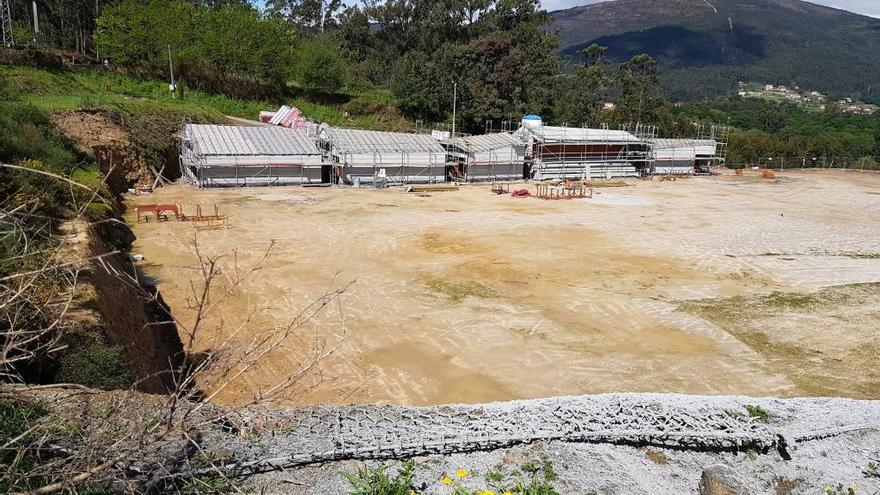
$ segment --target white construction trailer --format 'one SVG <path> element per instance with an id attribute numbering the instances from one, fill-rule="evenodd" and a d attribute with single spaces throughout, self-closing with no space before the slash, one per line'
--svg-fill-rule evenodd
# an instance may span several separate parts
<path id="1" fill-rule="evenodd" d="M 324 127 L 318 133 L 318 143 L 329 162 L 333 163 L 335 180 L 348 184 L 373 182 L 380 178 L 399 184 L 444 182 L 446 177 L 446 151 L 436 138 L 426 134 L 374 131 L 329 127 Z"/>
<path id="2" fill-rule="evenodd" d="M 481 135 L 451 138 L 442 142 L 448 153 L 449 166 L 448 175 L 451 180 L 467 182 L 505 180 L 517 180 L 528 178 L 528 171 L 526 167 L 526 144 L 519 137 L 509 133 L 504 132 Z"/>
<path id="3" fill-rule="evenodd" d="M 236 187 L 330 183 L 330 166 L 322 163 L 322 154 L 313 140 L 300 131 L 294 129 L 271 126 L 248 127 L 244 126 L 185 124 L 181 130 L 180 155 L 181 176 L 200 187 Z"/>
<path id="4" fill-rule="evenodd" d="M 692 175 L 699 172 L 707 172 L 709 167 L 717 161 L 717 141 L 707 139 L 662 139 L 651 139 L 653 166 L 652 173 L 658 175 Z"/>

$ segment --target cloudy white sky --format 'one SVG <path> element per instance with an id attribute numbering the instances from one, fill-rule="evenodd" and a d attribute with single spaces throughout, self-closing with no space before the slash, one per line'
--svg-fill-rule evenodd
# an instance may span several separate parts
<path id="1" fill-rule="evenodd" d="M 808 0 L 813 3 L 837 8 L 875 17 L 880 17 L 880 0 Z M 603 0 L 543 0 L 542 5 L 549 10 L 554 10 L 592 3 L 597 3 Z"/>

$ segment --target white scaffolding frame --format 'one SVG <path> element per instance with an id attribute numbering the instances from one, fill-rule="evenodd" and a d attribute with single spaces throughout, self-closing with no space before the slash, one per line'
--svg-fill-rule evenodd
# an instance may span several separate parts
<path id="1" fill-rule="evenodd" d="M 324 152 L 325 159 L 333 164 L 334 182 L 342 181 L 348 183 L 360 182 L 369 183 L 382 176 L 391 184 L 425 183 L 446 182 L 446 151 L 437 139 L 428 134 L 376 131 L 346 128 L 325 127 L 319 131 L 318 144 Z"/>

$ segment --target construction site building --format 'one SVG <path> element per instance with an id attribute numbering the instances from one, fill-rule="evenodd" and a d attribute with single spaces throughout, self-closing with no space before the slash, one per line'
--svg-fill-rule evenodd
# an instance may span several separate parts
<path id="1" fill-rule="evenodd" d="M 448 176 L 449 180 L 465 182 L 519 180 L 528 178 L 528 170 L 526 162 L 526 144 L 516 135 L 504 132 L 452 138 L 442 142 L 448 153 L 449 165 Z"/>
<path id="2" fill-rule="evenodd" d="M 635 133 L 624 129 L 614 130 L 606 128 L 568 127 L 545 126 L 538 123 L 524 121 L 518 132 L 521 139 L 527 143 L 527 159 L 531 164 L 531 177 L 537 180 L 558 179 L 605 179 L 631 177 L 637 177 L 643 174 L 645 170 L 650 170 L 651 146 L 645 135 L 653 132 L 652 128 L 639 128 Z"/>
<path id="3" fill-rule="evenodd" d="M 330 183 L 331 177 L 330 166 L 322 163 L 322 154 L 316 145 L 314 139 L 295 129 L 271 126 L 247 127 L 243 126 L 186 124 L 181 129 L 180 156 L 181 173 L 184 178 L 201 187 L 240 187 L 266 185 L 282 185 Z"/>
<path id="4" fill-rule="evenodd" d="M 436 138 L 426 134 L 402 133 L 328 127 L 323 127 L 318 134 L 318 144 L 324 152 L 328 162 L 333 164 L 335 181 L 349 184 L 374 182 L 378 177 L 390 183 L 427 183 L 444 182 L 446 178 L 446 151 Z"/>
<path id="5" fill-rule="evenodd" d="M 652 173 L 656 175 L 690 175 L 708 172 L 710 167 L 716 163 L 719 158 L 717 154 L 718 144 L 714 139 L 670 139 L 660 138 L 650 140 L 653 166 Z"/>

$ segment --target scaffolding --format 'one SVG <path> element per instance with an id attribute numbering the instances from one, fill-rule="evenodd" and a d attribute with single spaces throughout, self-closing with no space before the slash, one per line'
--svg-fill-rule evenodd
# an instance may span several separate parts
<path id="1" fill-rule="evenodd" d="M 503 132 L 474 136 L 462 137 L 445 140 L 441 143 L 447 148 L 448 160 L 447 180 L 460 182 L 501 181 L 521 180 L 528 177 L 525 158 L 526 150 L 526 144 L 515 135 Z"/>
<path id="2" fill-rule="evenodd" d="M 699 173 L 703 172 L 708 173 L 709 171 L 708 166 L 725 166 L 727 162 L 728 144 L 729 136 L 731 128 L 727 125 L 717 124 L 700 125 L 698 129 L 698 139 L 708 139 L 716 142 L 716 153 L 711 163 L 707 165 L 705 170 L 701 170 L 699 166 L 697 172 Z"/>
<path id="3" fill-rule="evenodd" d="M 323 151 L 325 161 L 332 165 L 332 182 L 350 184 L 383 182 L 389 184 L 436 183 L 446 182 L 446 151 L 437 139 L 428 134 L 376 131 L 346 128 L 324 127 L 320 132 L 318 138 L 318 147 Z"/>
<path id="4" fill-rule="evenodd" d="M 330 184 L 330 166 L 322 163 L 321 154 L 313 141 L 299 131 L 278 127 L 249 127 L 188 124 L 186 120 L 182 126 L 179 151 L 181 174 L 184 180 L 199 187 L 237 187 L 306 184 Z"/>
<path id="5" fill-rule="evenodd" d="M 522 126 L 518 132 L 523 140 L 528 143 L 526 160 L 531 164 L 531 177 L 540 180 L 576 179 L 581 180 L 639 177 L 653 168 L 650 141 L 656 134 L 656 127 L 645 125 L 621 125 L 615 130 L 604 124 L 600 128 L 541 126 Z"/>
<path id="6" fill-rule="evenodd" d="M 12 19 L 10 11 L 10 0 L 0 0 L 0 31 L 2 31 L 2 44 L 6 47 L 12 47 L 14 43 L 12 28 Z"/>
<path id="7" fill-rule="evenodd" d="M 707 172 L 716 160 L 718 143 L 712 139 L 678 139 L 659 138 L 650 140 L 653 160 L 650 174 L 664 176 L 684 176 Z"/>

